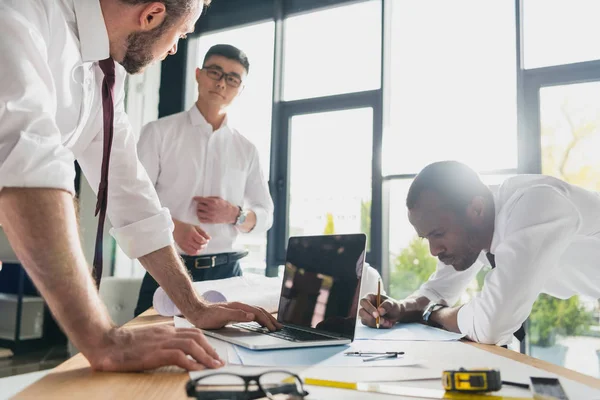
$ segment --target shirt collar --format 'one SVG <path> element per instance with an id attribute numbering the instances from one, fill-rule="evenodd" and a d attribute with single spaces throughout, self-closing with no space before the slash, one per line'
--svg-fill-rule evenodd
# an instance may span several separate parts
<path id="1" fill-rule="evenodd" d="M 107 59 L 110 55 L 109 39 L 99 0 L 74 0 L 74 6 L 79 36 L 81 53 L 83 62 L 92 62 Z"/>
<path id="2" fill-rule="evenodd" d="M 211 132 L 213 131 L 212 125 L 208 122 L 199 110 L 195 103 L 190 109 L 188 113 L 190 118 L 190 121 L 193 126 L 199 126 Z M 228 127 L 228 119 L 227 114 L 221 126 L 216 130 L 220 130 Z"/>

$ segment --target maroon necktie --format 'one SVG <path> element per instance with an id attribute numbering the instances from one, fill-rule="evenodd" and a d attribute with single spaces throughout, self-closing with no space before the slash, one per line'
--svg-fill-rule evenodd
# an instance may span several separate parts
<path id="1" fill-rule="evenodd" d="M 103 155 L 101 167 L 101 177 L 97 197 L 97 201 L 95 215 L 99 215 L 94 258 L 93 264 L 94 270 L 94 275 L 97 286 L 99 288 L 102 275 L 103 261 L 103 231 L 108 199 L 108 178 L 110 155 L 113 137 L 114 109 L 113 95 L 115 83 L 115 65 L 112 58 L 108 58 L 103 60 L 99 61 L 99 66 L 104 74 L 102 89 L 103 123 Z"/>

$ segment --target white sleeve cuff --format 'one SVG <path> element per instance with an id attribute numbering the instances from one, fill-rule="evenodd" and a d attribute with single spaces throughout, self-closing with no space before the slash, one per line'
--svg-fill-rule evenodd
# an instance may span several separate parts
<path id="1" fill-rule="evenodd" d="M 475 318 L 474 303 L 470 302 L 463 305 L 459 310 L 457 316 L 457 324 L 461 333 L 465 334 L 467 338 L 475 342 L 488 344 L 505 345 L 512 343 L 512 333 L 508 333 L 502 332 L 501 326 L 495 326 L 491 323 L 488 323 L 489 326 L 484 326 L 478 325 Z"/>
<path id="2" fill-rule="evenodd" d="M 267 222 L 268 218 L 268 214 L 267 214 L 266 210 L 257 207 L 257 208 L 251 210 L 255 213 L 256 217 L 256 223 L 253 229 L 252 228 L 252 233 L 263 233 L 267 231 L 270 227 Z"/>
<path id="3" fill-rule="evenodd" d="M 48 137 L 22 132 L 21 133 L 14 147 L 0 165 L 0 187 L 57 188 L 75 194 L 74 184 L 75 174 L 73 153 L 61 144 L 59 135 Z"/>
<path id="4" fill-rule="evenodd" d="M 112 228 L 110 232 L 128 257 L 135 259 L 157 250 L 173 244 L 173 236 L 172 232 L 174 227 L 169 210 L 166 208 L 162 208 L 160 213 L 145 219 L 125 226 L 120 228 Z"/>

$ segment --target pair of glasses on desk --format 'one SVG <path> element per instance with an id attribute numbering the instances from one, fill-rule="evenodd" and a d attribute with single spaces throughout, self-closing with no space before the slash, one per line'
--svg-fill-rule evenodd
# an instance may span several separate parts
<path id="1" fill-rule="evenodd" d="M 347 356 L 356 357 L 369 357 L 364 359 L 363 358 L 363 362 L 375 361 L 379 360 L 396 358 L 400 356 L 406 354 L 401 351 L 396 351 L 394 352 L 347 352 L 343 353 Z"/>
<path id="2" fill-rule="evenodd" d="M 190 379 L 186 385 L 186 392 L 189 397 L 205 400 L 219 400 L 223 399 L 232 400 L 250 400 L 266 398 L 271 400 L 288 399 L 303 399 L 309 394 L 304 389 L 302 380 L 299 376 L 290 372 L 283 370 L 275 370 L 256 375 L 240 375 L 232 373 L 212 373 L 196 379 Z"/>

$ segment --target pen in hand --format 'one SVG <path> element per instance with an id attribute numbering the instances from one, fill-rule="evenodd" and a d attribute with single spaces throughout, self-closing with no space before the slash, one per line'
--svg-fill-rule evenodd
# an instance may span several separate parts
<path id="1" fill-rule="evenodd" d="M 377 310 L 379 310 L 379 308 L 381 304 L 381 279 L 378 280 L 377 293 Z M 376 327 L 378 330 L 380 326 L 380 322 L 379 311 L 378 311 L 377 311 L 376 323 Z"/>

